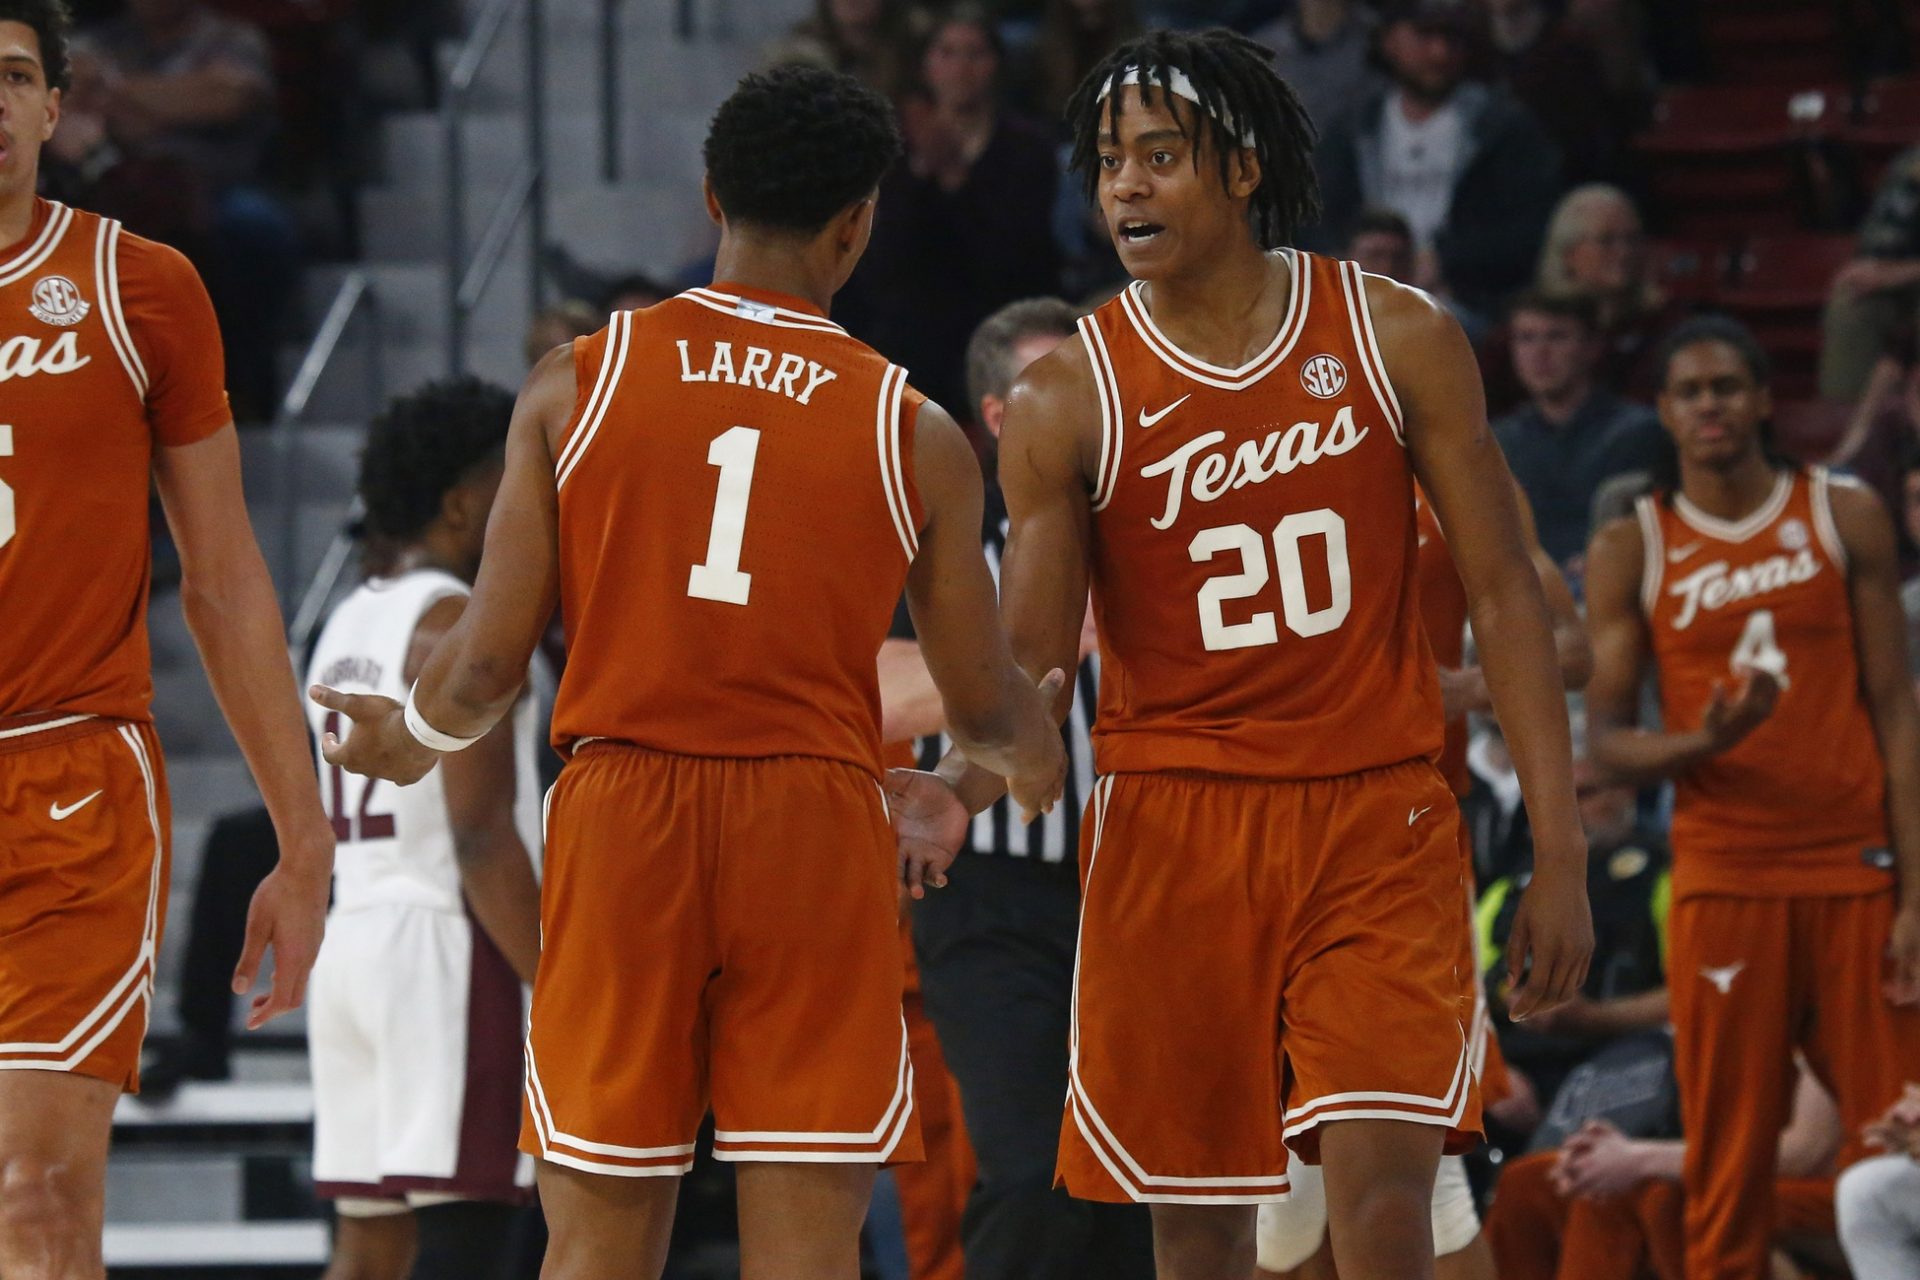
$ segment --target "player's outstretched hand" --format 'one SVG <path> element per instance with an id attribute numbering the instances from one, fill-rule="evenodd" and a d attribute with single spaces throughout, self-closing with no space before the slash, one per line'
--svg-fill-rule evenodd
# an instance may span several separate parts
<path id="1" fill-rule="evenodd" d="M 897 839 L 902 881 L 912 899 L 923 899 L 926 885 L 939 889 L 947 884 L 946 875 L 964 840 L 970 816 L 951 786 L 934 773 L 897 767 L 888 771 L 885 789 L 893 828 Z"/>
<path id="2" fill-rule="evenodd" d="M 1522 898 L 1511 931 L 1507 951 L 1510 1017 L 1517 1022 L 1563 1003 L 1583 987 L 1595 942 L 1582 867 L 1578 873 L 1545 874 L 1537 872 Z"/>
<path id="3" fill-rule="evenodd" d="M 1887 949 L 1888 972 L 1884 987 L 1885 998 L 1897 1005 L 1920 1005 L 1920 908 L 1905 908 L 1896 913 Z"/>
<path id="4" fill-rule="evenodd" d="M 269 990 L 253 998 L 245 1022 L 251 1030 L 301 1005 L 322 938 L 329 897 L 331 857 L 320 861 L 320 874 L 296 872 L 285 860 L 261 882 L 250 903 L 243 949 L 231 983 L 234 994 L 244 994 L 255 985 L 263 959 L 270 948 L 273 954 L 273 974 Z"/>
<path id="5" fill-rule="evenodd" d="M 1053 708 L 1066 680 L 1065 671 L 1055 667 L 1038 682 L 1037 691 L 1046 729 L 1039 733 L 1024 757 L 1021 766 L 1007 777 L 1009 794 L 1019 809 L 1023 823 L 1031 823 L 1049 811 L 1062 794 L 1067 763 L 1063 744 L 1054 719 Z"/>
<path id="6" fill-rule="evenodd" d="M 322 736 L 321 749 L 323 759 L 350 772 L 403 785 L 418 781 L 436 764 L 439 753 L 419 742 L 406 727 L 403 705 L 393 699 L 377 695 L 344 693 L 321 684 L 310 687 L 309 697 L 321 707 L 344 714 L 352 723 L 344 741 L 330 733 Z"/>
<path id="7" fill-rule="evenodd" d="M 1723 681 L 1714 683 L 1702 726 L 1715 753 L 1725 751 L 1740 742 L 1772 714 L 1782 688 L 1779 678 L 1770 672 L 1756 668 L 1744 668 L 1737 673 L 1740 679 L 1730 691 Z"/>

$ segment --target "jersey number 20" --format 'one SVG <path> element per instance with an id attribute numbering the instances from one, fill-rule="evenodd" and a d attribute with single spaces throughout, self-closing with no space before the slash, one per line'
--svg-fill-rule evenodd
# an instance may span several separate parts
<path id="1" fill-rule="evenodd" d="M 1351 610 L 1351 583 L 1344 518 L 1329 508 L 1288 514 L 1270 534 L 1279 573 L 1282 610 L 1288 629 L 1298 636 L 1311 637 L 1328 633 L 1342 626 Z M 1204 563 L 1223 553 L 1238 552 L 1242 571 L 1209 579 L 1199 590 L 1198 605 L 1203 641 L 1208 651 L 1222 651 L 1278 643 L 1275 613 L 1261 610 L 1242 623 L 1225 622 L 1222 603 L 1254 596 L 1266 587 L 1270 577 L 1266 538 L 1245 523 L 1202 530 L 1191 541 L 1188 554 L 1195 563 Z M 1309 604 L 1301 547 L 1302 540 L 1315 534 L 1324 538 L 1330 594 L 1328 602 L 1316 609 Z"/>
<path id="2" fill-rule="evenodd" d="M 720 470 L 705 562 L 691 567 L 687 590 L 688 596 L 739 605 L 748 603 L 752 577 L 739 569 L 751 485 L 761 431 L 736 425 L 712 440 L 708 453 L 708 462 Z"/>

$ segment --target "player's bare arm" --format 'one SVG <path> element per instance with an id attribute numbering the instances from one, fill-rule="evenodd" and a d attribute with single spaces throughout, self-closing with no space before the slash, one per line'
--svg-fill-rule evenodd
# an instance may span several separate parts
<path id="1" fill-rule="evenodd" d="M 1637 521 L 1626 516 L 1603 525 L 1591 539 L 1587 560 L 1587 609 L 1594 656 L 1593 674 L 1586 693 L 1590 757 L 1614 778 L 1637 786 L 1673 778 L 1738 743 L 1771 713 L 1779 692 L 1778 682 L 1769 673 L 1753 670 L 1716 687 L 1700 726 L 1651 730 L 1638 725 L 1640 691 L 1651 656 L 1650 634 L 1640 598 L 1645 553 L 1644 540 Z"/>
<path id="2" fill-rule="evenodd" d="M 883 642 L 877 659 L 882 711 L 881 728 L 882 742 L 889 744 L 912 740 L 941 731 L 945 728 L 944 710 L 938 689 L 933 682 L 917 640 L 895 637 Z"/>
<path id="3" fill-rule="evenodd" d="M 530 854 L 521 838 L 515 817 L 517 771 L 514 720 L 508 715 L 468 750 L 448 755 L 441 763 L 442 782 L 462 889 L 477 920 L 525 984 L 533 981 L 540 948 L 539 890 Z M 417 679 L 435 648 L 467 608 L 468 598 L 453 594 L 432 605 L 416 626 L 403 673 L 409 683 Z"/>
<path id="4" fill-rule="evenodd" d="M 197 443 L 156 449 L 155 477 L 182 565 L 181 599 L 185 616 L 217 698 L 270 813 L 279 846 L 279 863 L 252 897 L 242 953 L 232 982 L 237 993 L 252 988 L 267 949 L 274 950 L 274 974 L 271 990 L 255 998 L 246 1018 L 250 1028 L 299 1006 L 320 943 L 331 884 L 334 839 L 316 787 L 306 743 L 306 728 L 297 697 L 292 697 L 281 617 L 271 580 L 253 535 L 242 491 L 237 434 L 230 425 Z"/>
<path id="5" fill-rule="evenodd" d="M 1091 519 L 1090 496 L 1098 446 L 1097 394 L 1083 345 L 1069 340 L 1027 368 L 1015 384 L 1008 400 L 999 453 L 999 478 L 1009 515 L 1009 533 L 1002 561 L 1000 607 L 1016 658 L 1029 673 L 1076 669 L 1086 612 Z M 997 781 L 985 770 L 969 767 L 965 753 L 956 751 L 939 767 L 971 814 L 987 809 L 1001 793 Z M 1059 693 L 1052 708 L 1056 724 L 1071 710 L 1071 683 Z"/>
<path id="6" fill-rule="evenodd" d="M 1594 941 L 1586 897 L 1586 843 L 1574 802 L 1570 737 L 1552 624 L 1503 457 L 1487 424 L 1477 365 L 1459 325 L 1425 294 L 1376 277 L 1367 277 L 1368 301 L 1389 375 L 1407 417 L 1407 441 L 1415 473 L 1434 507 L 1460 571 L 1493 705 L 1509 741 L 1535 834 L 1535 871 L 1512 932 L 1508 956 L 1515 1019 L 1561 1003 L 1583 986 Z"/>
<path id="7" fill-rule="evenodd" d="M 1064 775 L 1064 752 L 1049 707 L 1073 662 L 1055 663 L 1042 686 L 1046 701 L 1036 696 L 1034 684 L 1016 663 L 1001 625 L 992 581 L 978 540 L 983 508 L 983 486 L 975 456 L 960 430 L 944 412 L 930 403 L 921 407 L 914 443 L 916 481 L 927 510 L 927 524 L 906 583 L 906 594 L 924 661 L 942 699 L 949 734 L 969 760 L 1003 777 L 1029 820 L 1050 806 L 1060 792 Z"/>
<path id="8" fill-rule="evenodd" d="M 1887 818 L 1896 856 L 1900 903 L 1889 946 L 1891 965 L 1887 995 L 1898 1003 L 1920 1002 L 1920 709 L 1907 673 L 1906 620 L 1900 603 L 1898 553 L 1892 522 L 1873 492 L 1852 482 L 1834 482 L 1829 491 L 1834 523 L 1847 556 L 1848 582 L 1863 693 L 1885 765 Z"/>
<path id="9" fill-rule="evenodd" d="M 416 684 L 413 704 L 419 718 L 450 749 L 479 739 L 510 711 L 524 681 L 528 664 L 558 600 L 558 501 L 553 464 L 562 433 L 573 418 L 578 393 L 570 346 L 555 347 L 531 372 L 516 403 L 506 450 L 504 476 L 489 520 L 482 561 L 470 603 L 425 664 Z M 318 705 L 344 713 L 353 723 L 346 741 L 322 740 L 323 757 L 349 771 L 405 785 L 418 780 L 447 752 L 430 747 L 408 727 L 402 705 L 377 695 L 349 695 L 317 685 L 310 693 Z"/>
<path id="10" fill-rule="evenodd" d="M 1531 505 L 1515 482 L 1515 495 L 1529 557 L 1535 568 L 1549 612 L 1563 686 L 1569 690 L 1584 689 L 1591 675 L 1592 654 L 1586 631 L 1571 589 L 1558 565 L 1540 543 Z M 1465 713 L 1491 711 L 1492 703 L 1483 668 L 1476 664 L 1455 670 L 1441 669 L 1441 682 L 1445 714 L 1450 719 Z"/>

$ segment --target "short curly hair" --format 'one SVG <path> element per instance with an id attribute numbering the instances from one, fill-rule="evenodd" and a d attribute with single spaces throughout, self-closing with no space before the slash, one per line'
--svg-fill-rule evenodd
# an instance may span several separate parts
<path id="1" fill-rule="evenodd" d="M 72 29 L 72 17 L 66 0 L 0 0 L 0 21 L 18 22 L 32 29 L 38 38 L 44 74 L 49 88 L 64 90 L 70 87 L 71 75 L 69 45 Z"/>
<path id="2" fill-rule="evenodd" d="M 418 537 L 434 522 L 446 494 L 483 464 L 499 456 L 504 449 L 515 398 L 505 389 L 470 376 L 431 383 L 395 400 L 371 423 L 360 461 L 358 492 L 365 509 L 363 529 L 371 561 Z"/>
<path id="3" fill-rule="evenodd" d="M 703 150 L 707 176 L 718 203 L 729 220 L 770 229 L 812 234 L 819 231 L 838 213 L 871 194 L 903 150 L 893 111 L 885 99 L 848 74 L 794 63 L 747 75 L 713 116 Z"/>

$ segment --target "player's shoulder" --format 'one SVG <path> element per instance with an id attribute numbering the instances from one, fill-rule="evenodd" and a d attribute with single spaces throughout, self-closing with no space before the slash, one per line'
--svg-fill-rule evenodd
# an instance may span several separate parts
<path id="1" fill-rule="evenodd" d="M 200 291 L 204 288 L 199 273 L 184 253 L 173 247 L 122 228 L 115 243 L 116 268 L 121 290 L 146 289 L 161 292 L 188 290 Z M 97 219 L 99 215 L 84 215 Z"/>
<path id="2" fill-rule="evenodd" d="M 1008 396 L 1009 417 L 1037 415 L 1044 419 L 1076 418 L 1097 411 L 1097 386 L 1090 355 L 1084 342 L 1069 340 L 1058 343 L 1051 351 L 1029 364 L 1015 379 Z"/>
<path id="3" fill-rule="evenodd" d="M 1586 588 L 1590 606 L 1608 607 L 1639 599 L 1644 587 L 1648 552 L 1644 531 L 1636 513 L 1610 518 L 1598 525 L 1590 538 L 1586 562 Z"/>
<path id="4" fill-rule="evenodd" d="M 1444 303 L 1429 292 L 1384 276 L 1361 272 L 1360 277 L 1369 319 L 1384 353 L 1394 349 L 1415 352 L 1423 350 L 1438 339 L 1448 338 L 1461 333 L 1458 321 Z"/>

